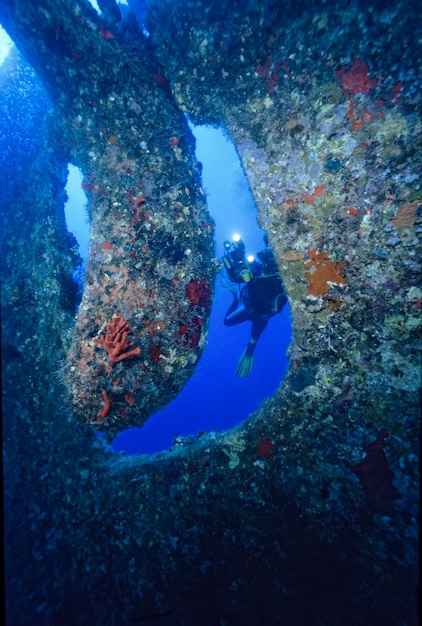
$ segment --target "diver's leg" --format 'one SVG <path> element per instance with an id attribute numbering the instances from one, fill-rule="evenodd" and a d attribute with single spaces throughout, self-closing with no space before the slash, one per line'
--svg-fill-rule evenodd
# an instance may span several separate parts
<path id="1" fill-rule="evenodd" d="M 257 342 L 268 323 L 268 320 L 254 319 L 252 323 L 251 337 L 239 361 L 237 368 L 236 375 L 240 377 L 248 377 L 253 367 L 254 359 L 254 354 Z"/>
<path id="2" fill-rule="evenodd" d="M 264 331 L 268 324 L 268 319 L 264 320 L 260 319 L 253 319 L 252 322 L 251 338 L 254 342 L 255 343 L 257 342 Z"/>
<path id="3" fill-rule="evenodd" d="M 233 302 L 229 308 L 225 316 L 224 321 L 224 326 L 233 326 L 245 321 L 249 320 L 250 318 L 246 312 L 244 306 L 240 303 L 239 299 L 235 296 Z"/>

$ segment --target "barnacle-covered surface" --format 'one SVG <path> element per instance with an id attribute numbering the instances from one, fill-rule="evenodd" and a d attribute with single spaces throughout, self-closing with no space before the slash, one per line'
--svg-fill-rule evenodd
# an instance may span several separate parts
<path id="1" fill-rule="evenodd" d="M 411 626 L 417 623 L 416 587 L 417 569 L 421 283 L 419 273 L 421 220 L 418 21 L 410 3 L 339 3 L 169 0 L 149 0 L 144 17 L 148 38 L 128 20 L 119 29 L 110 17 L 100 22 L 84 3 L 42 2 L 39 14 L 18 10 L 29 3 L 0 2 L 0 16 L 46 83 L 55 106 L 47 145 L 34 133 L 46 179 L 36 171 L 16 167 L 14 191 L 6 197 L 14 208 L 17 223 L 8 218 L 5 299 L 13 305 L 3 313 L 9 356 L 5 371 L 5 475 L 7 560 L 10 624 L 126 624 L 140 622 L 169 624 L 379 624 Z M 172 451 L 146 458 L 116 456 L 98 445 L 82 422 L 95 423 L 104 412 L 103 390 L 112 401 L 103 425 L 111 436 L 124 424 L 145 419 L 152 404 L 170 384 L 179 387 L 193 368 L 212 289 L 210 229 L 200 229 L 205 210 L 190 137 L 179 108 L 198 121 L 220 123 L 236 143 L 257 204 L 259 224 L 266 229 L 283 275 L 294 321 L 290 369 L 278 392 L 242 425 L 232 431 L 179 442 Z M 28 192 L 39 208 L 25 214 L 25 241 L 38 242 L 37 234 L 47 219 L 59 233 L 64 173 L 54 174 L 65 153 L 83 168 L 92 211 L 91 257 L 84 292 L 66 366 L 62 364 L 72 328 L 62 299 L 41 297 L 46 286 L 58 293 L 58 267 L 68 274 L 72 261 L 60 238 L 43 238 L 45 262 L 36 267 L 18 233 Z M 110 365 L 100 339 L 116 313 L 129 322 L 131 347 L 143 352 Z M 18 278 L 32 271 L 34 300 L 26 310 Z M 71 388 L 68 396 L 60 385 L 65 373 Z"/>
<path id="2" fill-rule="evenodd" d="M 89 6 L 58 2 L 42 4 L 11 3 L 14 20 L 10 21 L 6 10 L 5 21 L 14 37 L 44 80 L 57 110 L 55 131 L 63 152 L 81 167 L 85 177 L 83 186 L 89 196 L 91 227 L 90 253 L 81 304 L 67 364 L 69 395 L 76 414 L 83 422 L 98 425 L 110 437 L 130 425 L 142 425 L 147 417 L 173 398 L 191 375 L 204 342 L 214 277 L 212 242 L 204 195 L 193 156 L 193 140 L 184 117 L 175 105 L 161 74 L 146 51 L 147 43 L 139 27 L 112 34 Z M 95 342 L 115 313 L 121 315 L 128 321 L 139 356 L 109 367 L 105 353 Z M 201 280 L 205 296 L 197 305 L 187 296 L 187 288 Z M 26 28 L 33 21 L 43 26 L 33 34 L 37 46 L 27 50 Z M 104 391 L 112 400 L 106 416 L 102 408 Z M 138 43 L 136 50 L 131 44 L 133 38 Z"/>

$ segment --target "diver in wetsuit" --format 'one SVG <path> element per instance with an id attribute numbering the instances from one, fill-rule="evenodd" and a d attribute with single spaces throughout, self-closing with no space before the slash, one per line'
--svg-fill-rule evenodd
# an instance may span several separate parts
<path id="1" fill-rule="evenodd" d="M 237 291 L 228 284 L 224 285 L 231 289 L 234 295 L 234 299 L 225 316 L 224 321 L 225 326 L 233 326 L 246 321 L 252 321 L 251 336 L 238 364 L 236 374 L 240 377 L 248 377 L 252 369 L 257 342 L 265 329 L 270 318 L 281 312 L 286 303 L 287 298 L 272 251 L 268 246 L 268 238 L 264 237 L 266 247 L 257 254 L 257 260 L 245 256 L 245 247 L 240 237 L 235 237 L 233 243 L 225 242 L 225 253 L 222 260 L 224 273 L 230 283 L 238 283 Z"/>

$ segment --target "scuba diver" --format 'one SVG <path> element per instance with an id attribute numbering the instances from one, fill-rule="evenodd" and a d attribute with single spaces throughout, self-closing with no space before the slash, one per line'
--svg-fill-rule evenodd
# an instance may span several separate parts
<path id="1" fill-rule="evenodd" d="M 235 299 L 225 315 L 224 322 L 225 326 L 233 326 L 246 321 L 252 321 L 251 336 L 237 366 L 236 375 L 240 377 L 247 377 L 251 372 L 254 360 L 254 354 L 258 340 L 265 329 L 270 318 L 281 312 L 287 302 L 287 298 L 272 251 L 268 246 L 268 239 L 266 234 L 264 238 L 265 248 L 257 253 L 257 259 L 245 256 L 245 245 L 239 236 L 235 235 L 232 242 L 226 241 L 224 245 L 225 251 L 222 261 L 223 267 L 223 285 L 231 290 Z M 237 288 L 232 284 L 237 282 Z"/>

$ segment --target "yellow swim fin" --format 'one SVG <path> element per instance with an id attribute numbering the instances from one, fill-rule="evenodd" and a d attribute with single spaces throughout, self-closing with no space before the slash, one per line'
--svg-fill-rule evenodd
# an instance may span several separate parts
<path id="1" fill-rule="evenodd" d="M 248 343 L 244 351 L 241 356 L 237 366 L 236 375 L 239 377 L 248 377 L 250 374 L 253 366 L 254 360 L 254 353 L 256 345 L 256 340 L 251 339 Z"/>

